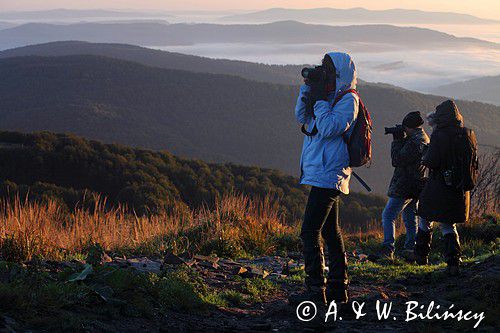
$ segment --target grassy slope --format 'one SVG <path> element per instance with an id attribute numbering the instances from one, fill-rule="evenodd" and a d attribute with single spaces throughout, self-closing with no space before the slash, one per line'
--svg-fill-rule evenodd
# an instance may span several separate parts
<path id="1" fill-rule="evenodd" d="M 168 269 L 158 274 L 147 274 L 124 268 L 94 266 L 90 275 L 80 274 L 90 267 L 77 262 L 61 263 L 39 260 L 34 260 L 25 265 L 0 261 L 0 298 L 7 301 L 0 303 L 0 328 L 3 317 L 5 324 L 16 329 L 91 331 L 147 330 L 151 331 L 206 330 L 249 330 L 277 328 L 281 331 L 301 330 L 301 324 L 295 320 L 295 311 L 284 302 L 288 294 L 299 290 L 305 274 L 301 269 L 292 269 L 286 277 L 245 279 L 237 276 L 224 280 L 212 279 L 189 268 Z M 444 265 L 440 260 L 439 237 L 435 237 L 432 259 L 433 265 L 423 267 L 407 264 L 401 261 L 375 263 L 350 259 L 351 293 L 354 300 L 367 302 L 366 308 L 374 308 L 376 300 L 392 301 L 398 321 L 377 321 L 372 310 L 367 317 L 355 322 L 347 320 L 336 324 L 339 328 L 440 331 L 444 330 L 469 331 L 474 324 L 470 322 L 420 321 L 404 323 L 405 302 L 412 299 L 424 305 L 432 301 L 447 307 L 454 302 L 456 308 L 484 312 L 486 317 L 479 327 L 486 331 L 492 331 L 497 324 L 499 284 L 498 268 L 499 258 L 496 254 L 499 232 L 497 224 L 490 221 L 462 227 L 460 232 L 463 236 L 464 262 L 463 275 L 457 278 L 447 277 L 443 270 Z M 364 239 L 352 236 L 347 243 L 349 251 L 368 253 L 377 251 L 379 239 L 371 237 Z M 404 241 L 399 237 L 398 246 Z M 95 247 L 87 249 L 91 254 Z M 81 281 L 69 281 L 79 277 Z"/>

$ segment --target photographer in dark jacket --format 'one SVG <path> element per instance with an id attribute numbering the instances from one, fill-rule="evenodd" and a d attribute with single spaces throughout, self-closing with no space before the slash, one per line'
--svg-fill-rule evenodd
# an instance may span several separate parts
<path id="1" fill-rule="evenodd" d="M 444 178 L 445 171 L 449 162 L 452 158 L 453 146 L 453 139 L 463 131 L 463 119 L 454 101 L 448 100 L 436 107 L 436 111 L 432 116 L 434 127 L 429 147 L 422 160 L 423 165 L 430 169 L 429 178 L 420 196 L 418 214 L 427 221 L 421 220 L 418 231 L 415 252 L 415 258 L 418 264 L 427 264 L 430 250 L 432 234 L 432 221 L 439 222 L 445 244 L 445 259 L 448 265 L 448 274 L 455 275 L 459 273 L 460 253 L 460 243 L 455 224 L 467 222 L 469 213 L 470 192 L 448 186 Z"/>
<path id="2" fill-rule="evenodd" d="M 418 223 L 416 213 L 417 200 L 425 182 L 424 175 L 426 170 L 421 164 L 422 155 L 429 142 L 429 138 L 422 127 L 424 121 L 419 111 L 415 111 L 406 115 L 402 123 L 403 126 L 398 130 L 392 132 L 394 138 L 391 148 L 391 152 L 392 164 L 395 168 L 388 192 L 389 199 L 382 214 L 382 222 L 384 231 L 383 254 L 386 257 L 392 259 L 394 254 L 395 232 L 395 221 L 401 212 L 406 229 L 405 249 L 409 255 L 413 254 L 415 242 L 415 236 Z"/>

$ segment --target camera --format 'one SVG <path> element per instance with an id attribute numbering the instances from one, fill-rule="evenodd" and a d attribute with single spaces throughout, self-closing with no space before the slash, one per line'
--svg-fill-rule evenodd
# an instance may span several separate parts
<path id="1" fill-rule="evenodd" d="M 385 135 L 392 134 L 397 134 L 403 132 L 404 130 L 402 125 L 397 125 L 393 127 L 385 127 Z"/>
<path id="2" fill-rule="evenodd" d="M 303 68 L 301 72 L 302 77 L 311 81 L 318 82 L 326 82 L 328 78 L 328 76 L 327 72 L 323 66 L 317 66 L 313 68 Z"/>

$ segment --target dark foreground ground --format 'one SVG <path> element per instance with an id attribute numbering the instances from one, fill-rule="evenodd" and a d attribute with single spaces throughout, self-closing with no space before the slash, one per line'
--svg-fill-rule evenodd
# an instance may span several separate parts
<path id="1" fill-rule="evenodd" d="M 289 332 L 312 331 L 348 331 L 352 332 L 397 331 L 411 332 L 472 331 L 477 320 L 430 320 L 416 319 L 406 323 L 406 302 L 413 300 L 426 307 L 418 312 L 426 313 L 428 306 L 433 300 L 441 309 L 432 313 L 442 313 L 454 303 L 453 313 L 461 309 L 478 313 L 484 312 L 485 317 L 478 326 L 478 331 L 498 331 L 500 260 L 494 249 L 485 254 L 469 258 L 464 264 L 461 277 L 447 277 L 442 263 L 421 267 L 398 260 L 391 262 L 371 262 L 364 253 L 350 251 L 351 299 L 365 304 L 363 310 L 367 315 L 357 320 L 345 318 L 322 326 L 314 321 L 306 323 L 298 320 L 295 308 L 288 305 L 287 296 L 291 293 L 301 290 L 304 274 L 298 254 L 291 253 L 286 257 L 271 256 L 248 259 L 233 260 L 185 254 L 181 256 L 169 255 L 161 259 L 110 257 L 98 249 L 85 260 L 74 259 L 66 262 L 32 261 L 23 264 L 0 262 L 0 332 L 49 332 L 60 331 L 83 332 L 253 332 L 258 331 Z M 392 304 L 392 310 L 388 320 L 377 320 L 375 305 L 377 300 Z"/>

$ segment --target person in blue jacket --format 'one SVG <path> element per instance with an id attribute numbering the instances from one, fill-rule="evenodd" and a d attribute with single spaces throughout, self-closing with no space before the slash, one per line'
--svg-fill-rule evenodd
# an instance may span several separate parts
<path id="1" fill-rule="evenodd" d="M 350 89 L 355 89 L 357 80 L 355 66 L 349 54 L 333 52 L 325 55 L 322 64 L 327 73 L 327 82 L 323 85 L 315 84 L 306 79 L 301 87 L 295 110 L 295 115 L 298 122 L 306 126 L 308 130 L 316 128 L 317 134 L 310 136 L 305 136 L 300 163 L 301 172 L 300 183 L 312 186 L 306 207 L 300 236 L 303 244 L 307 292 L 290 297 L 290 303 L 296 303 L 302 300 L 318 301 L 324 303 L 334 301 L 345 304 L 348 300 L 347 290 L 348 286 L 347 263 L 343 240 L 339 224 L 339 193 L 348 194 L 351 171 L 347 146 L 343 139 L 344 135 L 349 135 L 357 118 L 359 101 L 354 93 L 346 93 L 334 106 L 333 104 L 337 96 Z M 329 270 L 327 280 L 324 279 L 324 258 L 320 240 L 322 235 L 328 249 L 328 264 Z M 308 103 L 314 107 L 307 108 Z"/>

